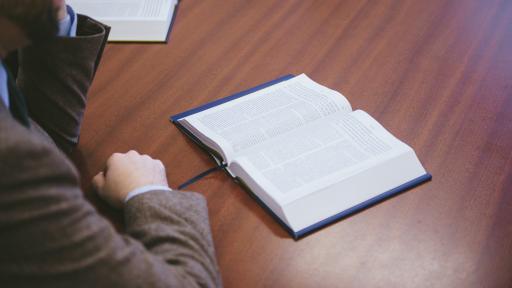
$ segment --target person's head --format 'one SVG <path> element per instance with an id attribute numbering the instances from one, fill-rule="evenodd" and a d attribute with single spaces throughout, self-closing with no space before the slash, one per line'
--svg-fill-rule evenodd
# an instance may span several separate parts
<path id="1" fill-rule="evenodd" d="M 0 58 L 5 57 L 7 53 L 20 48 L 30 43 L 38 42 L 55 36 L 58 28 L 57 13 L 53 0 L 0 0 Z"/>

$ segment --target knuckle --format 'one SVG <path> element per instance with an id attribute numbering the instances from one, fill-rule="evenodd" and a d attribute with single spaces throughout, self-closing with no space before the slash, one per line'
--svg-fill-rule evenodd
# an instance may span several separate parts
<path id="1" fill-rule="evenodd" d="M 148 164 L 151 163 L 152 159 L 150 156 L 146 155 L 142 155 L 141 158 L 141 160 Z"/>
<path id="2" fill-rule="evenodd" d="M 162 161 L 160 160 L 155 160 L 155 162 L 156 166 L 160 169 L 164 169 L 165 167 Z"/>
<path id="3" fill-rule="evenodd" d="M 108 158 L 107 163 L 114 161 L 119 158 L 122 154 L 118 153 L 114 153 Z"/>
<path id="4" fill-rule="evenodd" d="M 111 158 L 116 158 L 122 155 L 121 153 L 115 152 L 117 153 L 113 153 L 111 156 Z"/>

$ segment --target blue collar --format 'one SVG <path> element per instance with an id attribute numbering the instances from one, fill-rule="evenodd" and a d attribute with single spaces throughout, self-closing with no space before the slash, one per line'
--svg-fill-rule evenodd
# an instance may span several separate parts
<path id="1" fill-rule="evenodd" d="M 9 96 L 7 72 L 2 60 L 0 60 L 0 96 L 1 100 L 6 107 L 9 108 Z"/>

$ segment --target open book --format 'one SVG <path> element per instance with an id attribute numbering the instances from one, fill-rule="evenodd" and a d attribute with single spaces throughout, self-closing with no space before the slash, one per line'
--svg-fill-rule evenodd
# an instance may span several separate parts
<path id="1" fill-rule="evenodd" d="M 94 18 L 110 26 L 111 30 L 108 41 L 161 42 L 165 42 L 171 28 L 176 5 L 179 0 L 67 0 L 67 3 L 78 13 L 84 14 Z"/>
<path id="2" fill-rule="evenodd" d="M 171 117 L 172 122 L 204 148 L 221 164 L 225 164 L 230 175 L 246 187 L 265 208 L 296 238 L 418 184 L 431 179 L 418 159 L 413 149 L 393 136 L 366 112 L 359 110 L 353 111 L 349 102 L 342 94 L 318 84 L 303 74 L 295 77 L 289 76 Z"/>

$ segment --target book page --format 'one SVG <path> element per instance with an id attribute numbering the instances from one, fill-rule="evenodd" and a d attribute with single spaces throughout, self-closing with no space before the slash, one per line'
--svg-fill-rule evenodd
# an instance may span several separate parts
<path id="1" fill-rule="evenodd" d="M 72 6 L 77 12 L 88 15 L 92 17 L 104 20 L 107 19 L 144 19 L 167 18 L 170 7 L 172 7 L 176 4 L 177 0 L 68 0 L 68 4 Z"/>
<path id="2" fill-rule="evenodd" d="M 388 132 L 375 120 L 365 112 L 358 110 L 351 113 L 337 113 L 293 131 L 246 151 L 235 161 L 269 193 L 276 199 L 296 199 L 317 190 L 343 180 L 380 162 L 388 160 L 398 155 L 412 151 L 410 147 L 397 139 Z"/>
<path id="3" fill-rule="evenodd" d="M 345 97 L 339 93 L 314 82 L 303 74 L 287 81 L 272 86 L 249 95 L 185 118 L 183 122 L 193 127 L 205 137 L 217 143 L 222 147 L 229 159 L 233 159 L 248 149 L 274 138 L 336 113 L 347 113 L 351 112 L 351 106 Z"/>

